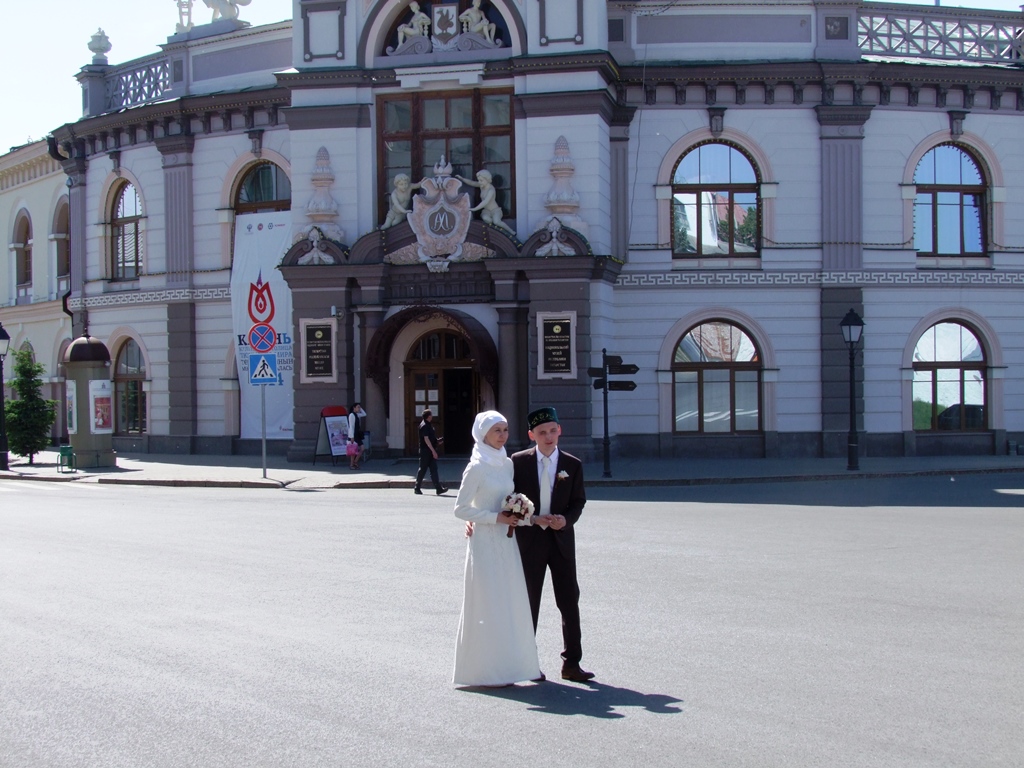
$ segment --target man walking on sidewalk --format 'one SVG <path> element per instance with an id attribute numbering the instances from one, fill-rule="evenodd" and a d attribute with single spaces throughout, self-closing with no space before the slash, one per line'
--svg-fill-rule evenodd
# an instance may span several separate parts
<path id="1" fill-rule="evenodd" d="M 447 492 L 448 488 L 442 486 L 440 481 L 437 461 L 438 457 L 437 451 L 440 441 L 437 437 L 432 424 L 432 410 L 424 409 L 422 413 L 422 419 L 419 429 L 420 444 L 419 449 L 420 461 L 414 491 L 418 496 L 422 494 L 421 486 L 425 473 L 429 470 L 437 495 L 442 495 Z"/>

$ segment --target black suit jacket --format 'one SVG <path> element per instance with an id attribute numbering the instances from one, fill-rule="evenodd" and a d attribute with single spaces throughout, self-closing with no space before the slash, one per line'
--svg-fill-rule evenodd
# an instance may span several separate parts
<path id="1" fill-rule="evenodd" d="M 563 557 L 574 560 L 575 552 L 574 526 L 579 519 L 586 501 L 583 479 L 582 462 L 574 456 L 559 449 L 559 457 L 555 473 L 556 477 L 552 491 L 550 513 L 565 516 L 567 524 L 562 530 L 556 531 L 535 526 L 517 527 L 515 531 L 519 541 L 521 551 L 526 554 L 533 543 L 543 536 L 553 537 Z M 527 496 L 535 505 L 539 505 L 539 482 L 536 453 L 536 446 L 512 455 L 515 490 Z M 568 476 L 558 477 L 563 471 Z"/>

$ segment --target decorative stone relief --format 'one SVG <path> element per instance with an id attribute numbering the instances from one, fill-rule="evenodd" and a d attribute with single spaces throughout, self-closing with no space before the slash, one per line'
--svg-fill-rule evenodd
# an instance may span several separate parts
<path id="1" fill-rule="evenodd" d="M 412 15 L 397 30 L 398 37 L 397 45 L 386 48 L 386 54 L 390 56 L 439 52 L 491 49 L 501 47 L 503 43 L 496 35 L 497 25 L 489 20 L 481 7 L 482 0 L 473 0 L 473 5 L 460 15 L 458 11 L 458 3 L 434 3 L 431 8 L 432 16 L 428 16 L 420 10 L 419 3 L 414 0 L 408 5 Z"/>
<path id="2" fill-rule="evenodd" d="M 338 213 L 338 206 L 331 194 L 330 189 L 335 179 L 328 150 L 322 146 L 318 151 L 311 179 L 314 191 L 305 209 L 306 215 L 311 223 L 296 233 L 293 243 L 308 239 L 314 246 L 312 251 L 302 258 L 313 261 L 299 260 L 299 264 L 312 263 L 335 263 L 332 257 L 321 249 L 315 247 L 320 237 L 339 243 L 344 242 L 344 231 L 337 225 Z"/>
<path id="3" fill-rule="evenodd" d="M 539 223 L 535 231 L 549 229 L 553 222 L 558 222 L 557 227 L 568 226 L 586 237 L 590 228 L 578 215 L 580 205 L 579 196 L 572 186 L 571 180 L 575 170 L 574 163 L 569 151 L 569 144 L 565 136 L 559 136 L 555 143 L 555 153 L 550 165 L 550 173 L 554 180 L 553 184 L 545 199 L 544 204 L 550 215 Z"/>
<path id="4" fill-rule="evenodd" d="M 545 226 L 544 242 L 535 252 L 535 256 L 565 256 L 576 255 L 576 249 L 568 241 L 560 221 L 557 217 L 550 217 Z"/>
<path id="5" fill-rule="evenodd" d="M 469 195 L 461 191 L 461 182 L 452 176 L 452 167 L 443 155 L 434 167 L 434 178 L 420 181 L 421 193 L 413 198 L 413 209 L 408 215 L 409 224 L 417 238 L 417 252 L 419 259 L 433 271 L 447 271 L 448 263 L 462 259 L 465 241 L 471 219 Z"/>

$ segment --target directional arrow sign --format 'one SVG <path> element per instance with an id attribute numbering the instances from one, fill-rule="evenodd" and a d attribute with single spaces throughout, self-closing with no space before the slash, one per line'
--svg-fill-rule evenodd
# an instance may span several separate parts
<path id="1" fill-rule="evenodd" d="M 632 375 L 639 372 L 639 367 L 634 364 L 619 364 L 615 365 L 609 365 L 608 372 L 611 375 Z"/>
<path id="2" fill-rule="evenodd" d="M 605 378 L 602 377 L 594 379 L 593 386 L 595 390 L 599 390 L 604 388 L 605 384 Z"/>
<path id="3" fill-rule="evenodd" d="M 608 389 L 611 391 L 634 391 L 637 385 L 634 381 L 626 380 L 628 381 L 608 381 Z"/>
<path id="4" fill-rule="evenodd" d="M 601 367 L 589 367 L 587 370 L 587 375 L 593 377 L 599 377 L 604 375 L 604 369 Z"/>
<path id="5" fill-rule="evenodd" d="M 605 362 L 609 367 L 622 365 L 622 356 L 605 355 Z"/>

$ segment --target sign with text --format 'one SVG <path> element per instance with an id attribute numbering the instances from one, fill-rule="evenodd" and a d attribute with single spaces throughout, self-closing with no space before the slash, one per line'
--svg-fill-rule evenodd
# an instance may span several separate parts
<path id="1" fill-rule="evenodd" d="M 576 313 L 537 313 L 539 361 L 538 370 L 538 378 L 576 378 L 575 351 L 575 344 Z"/>
<path id="2" fill-rule="evenodd" d="M 335 321 L 331 318 L 322 320 L 304 319 L 300 321 L 301 343 L 301 360 L 300 381 L 304 383 L 317 382 L 333 383 L 337 381 L 335 361 L 336 351 Z"/>

